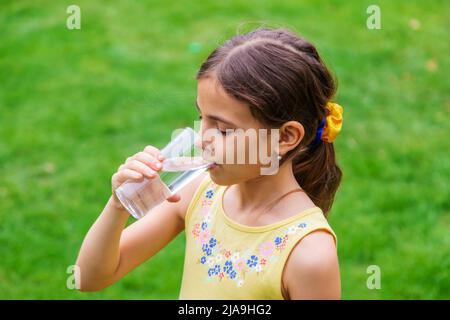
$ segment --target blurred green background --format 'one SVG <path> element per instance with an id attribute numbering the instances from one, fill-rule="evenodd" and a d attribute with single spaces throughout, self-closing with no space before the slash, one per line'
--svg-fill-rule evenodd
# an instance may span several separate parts
<path id="1" fill-rule="evenodd" d="M 84 236 L 101 211 L 110 194 L 110 177 L 125 159 L 149 144 L 162 147 L 174 128 L 192 125 L 195 118 L 196 72 L 201 63 L 215 47 L 238 32 L 245 32 L 260 26 L 278 26 L 291 28 L 314 43 L 339 80 L 337 100 L 345 107 L 345 128 L 336 143 L 339 162 L 344 172 L 344 179 L 331 214 L 330 223 L 338 235 L 343 299 L 450 299 L 450 194 L 449 123 L 450 109 L 449 52 L 449 1 L 284 1 L 156 1 L 59 1 L 0 1 L 0 299 L 178 299 L 184 255 L 184 233 L 179 236 L 152 259 L 103 292 L 82 293 L 66 288 L 67 268 L 74 263 Z M 367 7 L 375 3 L 381 7 L 381 31 L 366 28 Z M 68 30 L 66 7 L 76 3 L 81 9 L 81 30 Z M 378 265 L 381 269 L 381 290 L 369 290 L 366 285 L 368 265 Z"/>

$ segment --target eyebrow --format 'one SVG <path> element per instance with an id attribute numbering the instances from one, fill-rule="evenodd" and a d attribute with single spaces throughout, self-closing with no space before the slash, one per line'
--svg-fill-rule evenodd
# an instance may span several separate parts
<path id="1" fill-rule="evenodd" d="M 219 121 L 232 126 L 237 127 L 238 127 L 237 125 L 232 122 L 229 121 L 221 117 L 212 115 L 206 115 L 207 118 L 214 120 Z M 197 108 L 199 112 L 200 113 L 201 113 L 197 100 L 195 103 Z"/>

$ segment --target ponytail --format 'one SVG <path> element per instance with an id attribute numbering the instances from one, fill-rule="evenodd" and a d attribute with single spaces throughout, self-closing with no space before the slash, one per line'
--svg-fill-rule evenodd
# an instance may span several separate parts
<path id="1" fill-rule="evenodd" d="M 317 146 L 307 148 L 294 157 L 292 162 L 293 170 L 296 179 L 299 184 L 316 205 L 321 208 L 326 217 L 332 206 L 335 194 L 339 186 L 342 176 L 342 172 L 336 162 L 334 148 L 333 144 L 321 141 Z"/>

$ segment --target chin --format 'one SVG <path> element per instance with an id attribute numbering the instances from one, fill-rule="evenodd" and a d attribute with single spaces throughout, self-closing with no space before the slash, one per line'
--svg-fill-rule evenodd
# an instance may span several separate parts
<path id="1" fill-rule="evenodd" d="M 254 178 L 254 176 L 249 174 L 248 168 L 245 168 L 233 166 L 229 166 L 225 167 L 224 165 L 219 165 L 214 168 L 208 170 L 211 179 L 215 184 L 223 186 L 228 186 L 240 183 Z"/>
<path id="2" fill-rule="evenodd" d="M 209 172 L 211 180 L 216 184 L 222 186 L 227 186 L 233 184 L 231 183 L 230 183 L 229 179 L 224 178 L 224 177 L 219 175 L 214 172 Z"/>
<path id="3" fill-rule="evenodd" d="M 234 182 L 231 175 L 223 172 L 223 168 L 222 164 L 208 170 L 211 179 L 215 184 L 223 186 L 227 186 L 237 183 L 235 182 Z"/>

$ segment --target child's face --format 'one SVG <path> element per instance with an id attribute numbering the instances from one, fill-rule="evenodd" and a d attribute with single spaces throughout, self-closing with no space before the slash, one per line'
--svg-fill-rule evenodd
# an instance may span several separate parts
<path id="1" fill-rule="evenodd" d="M 261 168 L 267 168 L 274 165 L 268 163 L 272 150 L 276 151 L 278 140 L 277 135 L 269 132 L 266 138 L 259 136 L 260 132 L 266 131 L 264 126 L 253 117 L 247 105 L 233 98 L 226 93 L 214 77 L 209 77 L 198 80 L 198 90 L 197 103 L 201 120 L 200 134 L 203 140 L 198 143 L 218 165 L 210 170 L 210 175 L 213 181 L 220 185 L 231 185 L 261 176 Z M 247 130 L 255 133 L 254 139 L 241 133 Z M 231 130 L 241 129 L 240 130 L 226 133 L 226 129 Z M 245 141 L 245 143 L 238 143 L 238 140 Z"/>

